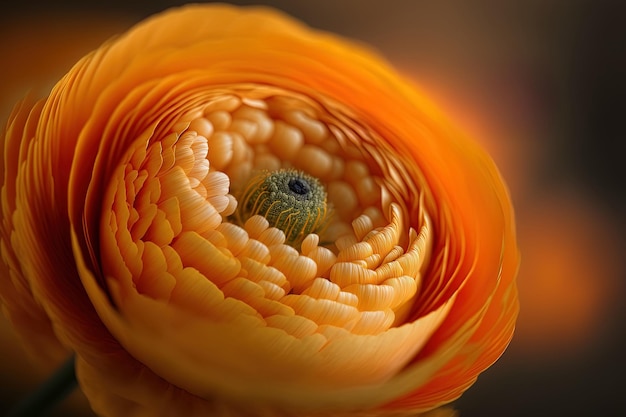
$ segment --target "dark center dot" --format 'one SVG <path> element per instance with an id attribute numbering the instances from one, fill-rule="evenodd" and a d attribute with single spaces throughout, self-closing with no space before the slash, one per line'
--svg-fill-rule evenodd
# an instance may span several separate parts
<path id="1" fill-rule="evenodd" d="M 291 178 L 288 184 L 289 190 L 296 194 L 301 195 L 305 195 L 310 192 L 310 188 L 308 183 L 302 179 L 298 178 Z"/>

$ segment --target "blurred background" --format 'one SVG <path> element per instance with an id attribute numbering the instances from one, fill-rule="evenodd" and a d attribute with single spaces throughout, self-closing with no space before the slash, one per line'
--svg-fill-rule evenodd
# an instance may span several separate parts
<path id="1" fill-rule="evenodd" d="M 455 404 L 462 417 L 515 416 L 626 416 L 626 403 L 622 398 L 626 385 L 626 345 L 624 292 L 626 275 L 626 202 L 624 190 L 626 67 L 626 11 L 621 1 L 564 0 L 488 1 L 329 0 L 305 1 L 231 2 L 235 4 L 270 4 L 314 26 L 370 44 L 430 95 L 433 99 L 491 152 L 509 186 L 516 211 L 522 262 L 519 278 L 521 312 L 515 337 L 505 355 Z M 157 0 L 91 2 L 33 0 L 5 7 L 0 18 L 0 107 L 3 123 L 12 104 L 34 85 L 47 89 L 82 55 L 141 19 L 182 2 Z M 26 359 L 4 319 L 0 324 L 0 379 L 2 386 L 0 413 L 46 377 Z M 53 413 L 60 416 L 90 416 L 85 400 L 77 391 Z"/>

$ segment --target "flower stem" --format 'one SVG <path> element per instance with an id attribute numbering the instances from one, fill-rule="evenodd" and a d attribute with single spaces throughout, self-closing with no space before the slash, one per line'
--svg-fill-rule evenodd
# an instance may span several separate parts
<path id="1" fill-rule="evenodd" d="M 73 355 L 55 371 L 48 380 L 44 381 L 39 387 L 29 395 L 18 403 L 5 417 L 31 417 L 42 416 L 50 408 L 70 393 L 76 387 L 77 383 L 75 373 L 75 359 Z"/>

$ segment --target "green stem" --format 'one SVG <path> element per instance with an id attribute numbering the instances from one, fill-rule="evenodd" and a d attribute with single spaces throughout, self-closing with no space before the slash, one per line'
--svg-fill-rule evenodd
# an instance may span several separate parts
<path id="1" fill-rule="evenodd" d="M 75 358 L 72 356 L 55 371 L 48 380 L 44 381 L 39 387 L 15 406 L 5 417 L 31 417 L 42 416 L 48 410 L 72 391 L 76 387 L 77 383 L 75 375 Z"/>

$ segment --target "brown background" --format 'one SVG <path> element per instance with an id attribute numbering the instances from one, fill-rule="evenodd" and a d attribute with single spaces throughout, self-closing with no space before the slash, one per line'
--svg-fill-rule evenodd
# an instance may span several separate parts
<path id="1" fill-rule="evenodd" d="M 456 404 L 463 417 L 513 416 L 626 416 L 626 402 L 622 399 L 626 378 L 624 318 L 625 226 L 624 160 L 626 153 L 624 130 L 626 83 L 624 11 L 619 2 L 574 0 L 475 1 L 363 1 L 349 0 L 299 1 L 258 1 L 281 9 L 318 28 L 333 31 L 371 44 L 424 89 L 491 151 L 508 183 L 517 212 L 519 238 L 523 259 L 519 280 L 522 309 L 516 335 L 508 351 Z M 26 2 L 6 7 L 0 19 L 0 110 L 4 112 L 38 79 L 46 89 L 76 60 L 104 40 L 142 18 L 179 3 L 174 1 L 92 2 L 84 1 Z M 0 324 L 0 379 L 2 386 L 0 413 L 45 376 L 27 361 L 4 320 Z M 59 408 L 56 415 L 91 415 L 79 392 Z"/>

